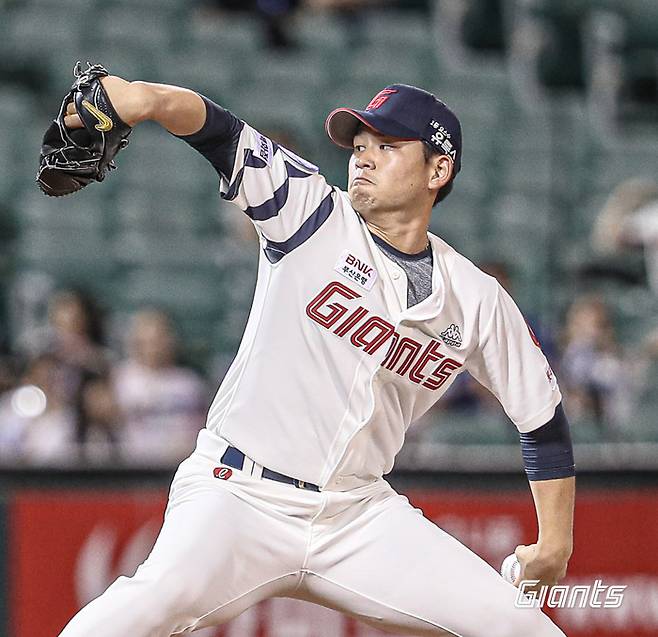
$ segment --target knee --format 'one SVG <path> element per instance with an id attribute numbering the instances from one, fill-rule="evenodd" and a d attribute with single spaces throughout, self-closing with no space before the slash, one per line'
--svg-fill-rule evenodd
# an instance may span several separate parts
<path id="1" fill-rule="evenodd" d="M 201 591 L 198 586 L 182 578 L 180 573 L 166 572 L 150 573 L 146 576 L 137 572 L 133 578 L 134 602 L 143 608 L 144 619 L 149 625 L 151 630 L 156 632 L 166 629 L 171 631 L 175 628 L 192 623 L 202 614 L 200 606 Z"/>
<path id="2" fill-rule="evenodd" d="M 181 616 L 182 605 L 187 603 L 185 587 L 172 578 L 157 577 L 151 572 L 138 569 L 133 577 L 121 576 L 114 581 L 103 594 L 88 604 L 75 615 L 63 630 L 60 637 L 80 637 L 92 635 L 99 637 L 112 637 L 129 634 L 137 636 L 154 635 L 170 635 L 173 629 L 190 616 Z"/>

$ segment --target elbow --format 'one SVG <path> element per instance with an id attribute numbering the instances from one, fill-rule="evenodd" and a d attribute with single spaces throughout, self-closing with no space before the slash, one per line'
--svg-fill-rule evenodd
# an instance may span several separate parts
<path id="1" fill-rule="evenodd" d="M 161 115 L 168 107 L 168 93 L 165 89 L 164 85 L 160 85 L 141 81 L 135 81 L 130 83 L 131 102 L 135 105 L 135 123 L 148 120 L 159 121 Z"/>

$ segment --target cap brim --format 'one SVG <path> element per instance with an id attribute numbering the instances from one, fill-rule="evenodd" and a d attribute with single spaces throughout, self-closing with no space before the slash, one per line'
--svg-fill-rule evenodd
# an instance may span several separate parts
<path id="1" fill-rule="evenodd" d="M 343 107 L 333 110 L 327 117 L 325 124 L 325 129 L 330 139 L 338 146 L 349 149 L 353 148 L 353 140 L 358 128 L 362 124 L 380 134 L 407 140 L 418 139 L 417 135 L 409 129 L 369 111 L 363 111 Z"/>

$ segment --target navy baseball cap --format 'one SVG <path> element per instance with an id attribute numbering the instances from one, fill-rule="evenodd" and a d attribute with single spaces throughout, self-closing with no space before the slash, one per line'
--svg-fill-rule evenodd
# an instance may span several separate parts
<path id="1" fill-rule="evenodd" d="M 379 133 L 406 140 L 423 140 L 443 154 L 452 158 L 454 165 L 453 177 L 461 169 L 461 154 L 462 146 L 461 125 L 456 115 L 441 101 L 432 94 L 420 88 L 402 84 L 395 84 L 387 87 L 378 93 L 362 111 L 344 107 L 334 109 L 326 119 L 325 128 L 330 139 L 336 144 L 345 148 L 352 148 L 354 136 L 360 124 L 364 124 Z"/>

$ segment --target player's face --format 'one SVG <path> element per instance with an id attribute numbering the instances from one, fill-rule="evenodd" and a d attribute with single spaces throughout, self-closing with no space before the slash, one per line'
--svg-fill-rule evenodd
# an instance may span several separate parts
<path id="1" fill-rule="evenodd" d="M 433 196 L 429 188 L 434 169 L 425 159 L 421 140 L 405 141 L 396 138 L 381 135 L 370 129 L 364 128 L 355 135 L 353 143 L 353 154 L 349 163 L 348 192 L 354 208 L 360 213 L 397 211 L 420 205 L 425 205 L 425 201 L 433 201 Z"/>

